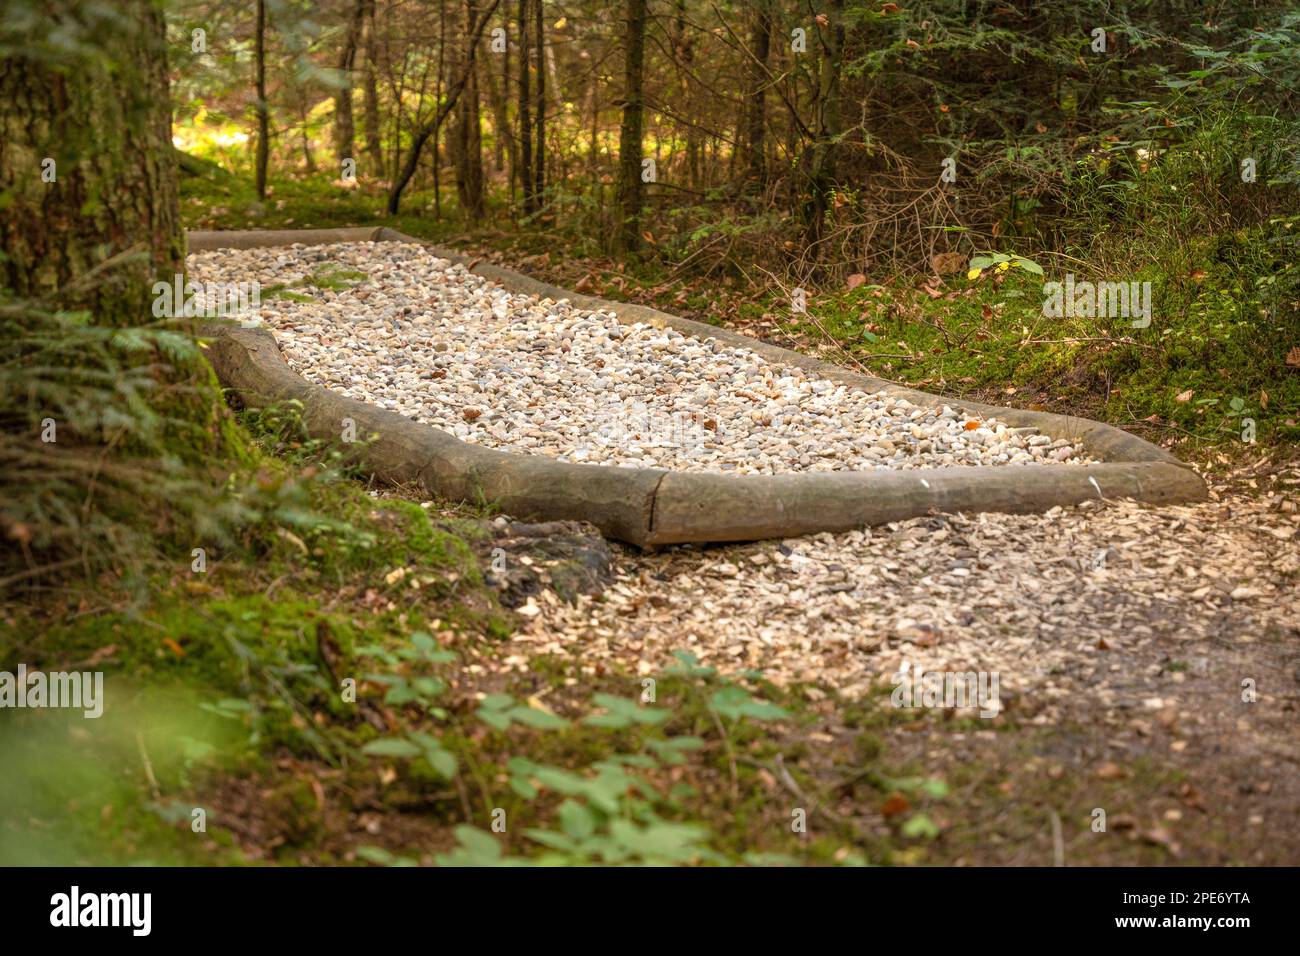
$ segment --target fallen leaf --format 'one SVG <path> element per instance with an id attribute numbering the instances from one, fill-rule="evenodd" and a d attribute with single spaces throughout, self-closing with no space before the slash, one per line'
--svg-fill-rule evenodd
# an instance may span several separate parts
<path id="1" fill-rule="evenodd" d="M 910 803 L 903 795 L 897 792 L 892 792 L 882 804 L 881 813 L 887 820 L 904 813 L 910 809 Z"/>
<path id="2" fill-rule="evenodd" d="M 1286 357 L 1286 364 L 1291 367 L 1300 367 L 1300 346 L 1295 346 L 1290 349 Z"/>
<path id="3" fill-rule="evenodd" d="M 1194 394 L 1194 389 L 1189 389 L 1178 394 L 1175 398 L 1176 401 L 1180 403 L 1185 403 L 1189 401 Z"/>
<path id="4" fill-rule="evenodd" d="M 1115 780 L 1124 779 L 1127 775 L 1126 771 L 1113 762 L 1106 762 L 1096 769 L 1096 776 L 1101 779 L 1106 780 Z"/>
<path id="5" fill-rule="evenodd" d="M 966 264 L 966 258 L 964 254 L 950 252 L 937 254 L 931 257 L 931 268 L 938 276 L 960 273 Z"/>
<path id="6" fill-rule="evenodd" d="M 847 276 L 847 289 L 852 290 L 862 285 L 866 282 L 866 276 L 860 272 Z"/>

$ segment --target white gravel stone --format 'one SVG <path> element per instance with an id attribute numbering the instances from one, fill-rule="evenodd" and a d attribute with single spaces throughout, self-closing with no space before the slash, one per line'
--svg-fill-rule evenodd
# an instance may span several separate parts
<path id="1" fill-rule="evenodd" d="M 1093 461 L 1067 442 L 991 419 L 972 422 L 940 402 L 926 408 L 880 393 L 862 392 L 765 359 L 754 352 L 641 324 L 621 325 L 614 315 L 508 291 L 411 243 L 360 242 L 319 247 L 300 246 L 199 252 L 187 260 L 191 277 L 201 282 L 260 282 L 264 293 L 256 319 L 274 332 L 290 365 L 310 381 L 445 430 L 466 442 L 576 462 L 741 474 L 1047 463 L 1081 464 Z M 311 279 L 344 270 L 367 275 L 344 289 L 320 288 Z M 267 295 L 267 287 L 287 285 L 296 298 Z"/>

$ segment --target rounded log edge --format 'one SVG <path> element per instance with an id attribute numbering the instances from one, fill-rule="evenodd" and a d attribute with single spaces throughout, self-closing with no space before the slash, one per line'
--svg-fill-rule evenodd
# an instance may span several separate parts
<path id="1" fill-rule="evenodd" d="M 1095 465 L 1017 465 L 746 476 L 565 463 L 542 456 L 500 451 L 464 442 L 443 431 L 309 383 L 288 368 L 270 331 L 214 324 L 205 327 L 209 358 L 221 382 L 252 406 L 291 398 L 303 403 L 305 428 L 316 438 L 338 438 L 345 418 L 353 420 L 358 438 L 369 436 L 362 459 L 378 478 L 399 483 L 420 482 L 430 494 L 451 501 L 493 505 L 526 520 L 586 520 L 611 537 L 642 547 L 678 543 L 732 542 L 840 531 L 927 514 L 987 511 L 1033 513 L 1088 500 L 1128 498 L 1155 505 L 1206 499 L 1206 483 L 1189 467 L 1164 450 L 1112 426 L 1077 417 L 999 407 L 938 396 L 851 371 L 734 332 L 639 306 L 577 294 L 381 227 L 372 228 L 188 233 L 190 250 L 367 241 L 414 242 L 508 289 L 615 314 L 622 322 L 641 322 L 751 350 L 770 360 L 797 367 L 849 386 L 927 404 L 941 401 L 970 416 L 995 417 L 1016 427 L 1033 426 L 1079 445 L 1102 463 Z"/>

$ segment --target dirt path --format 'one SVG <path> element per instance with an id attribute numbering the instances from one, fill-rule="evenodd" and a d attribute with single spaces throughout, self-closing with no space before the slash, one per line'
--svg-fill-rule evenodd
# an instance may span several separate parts
<path id="1" fill-rule="evenodd" d="M 901 668 L 998 674 L 1002 714 L 983 721 L 972 711 L 917 712 L 917 721 L 889 729 L 883 745 L 958 784 L 963 797 L 946 822 L 952 862 L 1113 862 L 1294 863 L 1300 859 L 1300 740 L 1295 731 L 1300 693 L 1300 521 L 1293 473 L 1282 477 L 1276 493 L 1249 496 L 1216 487 L 1214 500 L 1203 505 L 1147 509 L 1124 501 L 1089 504 L 1040 516 L 934 515 L 860 532 L 701 550 L 685 547 L 644 555 L 616 548 L 616 578 L 604 592 L 569 605 L 545 588 L 518 608 L 527 621 L 499 658 L 505 667 L 526 670 L 539 655 L 573 658 L 584 674 L 653 673 L 681 649 L 724 671 L 759 669 L 777 685 L 796 687 L 825 715 L 825 726 L 808 729 L 808 741 L 829 743 L 848 730 L 843 712 L 864 698 L 889 707 L 888 692 Z M 868 830 L 880 820 L 875 808 L 856 805 L 849 791 L 834 810 Z M 1098 809 L 1106 811 L 1109 842 L 1091 826 Z"/>

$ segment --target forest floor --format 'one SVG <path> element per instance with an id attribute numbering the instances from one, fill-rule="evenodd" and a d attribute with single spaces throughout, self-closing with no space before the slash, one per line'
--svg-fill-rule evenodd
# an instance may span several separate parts
<path id="1" fill-rule="evenodd" d="M 311 514 L 295 527 L 267 529 L 250 555 L 218 560 L 203 579 L 178 570 L 153 581 L 145 598 L 110 586 L 77 599 L 61 594 L 0 616 L 0 647 L 34 666 L 101 667 L 120 702 L 101 722 L 26 712 L 0 728 L 13 773 L 0 780 L 0 858 L 7 862 L 380 863 L 1293 864 L 1300 859 L 1300 469 L 1293 445 L 1225 440 L 1211 405 L 1177 423 L 1137 397 L 1131 409 L 1082 379 L 1055 381 L 1010 358 L 1018 347 L 993 338 L 975 355 L 936 352 L 957 321 L 940 330 L 924 321 L 937 313 L 892 309 L 898 349 L 912 359 L 865 358 L 841 327 L 792 328 L 734 283 L 631 273 L 586 256 L 549 256 L 528 238 L 486 229 L 469 236 L 422 219 L 417 213 L 392 224 L 571 287 L 610 298 L 636 298 L 937 392 L 1096 416 L 1161 442 L 1208 476 L 1213 499 L 1194 506 L 1148 509 L 1115 500 L 1031 516 L 941 514 L 848 534 L 645 553 L 602 541 L 589 527 L 528 524 L 423 499 L 415 489 L 367 489 L 358 480 L 331 475 L 325 452 L 295 432 L 290 412 L 238 414 L 256 440 L 266 487 L 303 488 Z M 962 709 L 893 707 L 892 676 L 909 669 L 997 671 L 1001 711 L 990 719 Z M 187 198 L 191 228 L 380 224 L 346 203 L 307 198 L 276 211 Z M 979 299 L 939 300 L 984 321 Z M 354 676 L 355 702 L 339 701 L 338 682 Z M 854 336 L 872 325 L 851 306 Z"/>
<path id="2" fill-rule="evenodd" d="M 1159 846 L 1171 861 L 1280 863 L 1300 858 L 1295 828 L 1300 797 L 1300 748 L 1293 732 L 1300 701 L 1299 515 L 1276 511 L 1276 502 L 1217 488 L 1214 502 L 1150 510 L 1119 501 L 1058 510 L 1045 516 L 932 516 L 850 534 L 706 549 L 676 548 L 656 555 L 620 554 L 618 576 L 599 602 L 583 597 L 575 608 L 543 594 L 526 626 L 514 636 L 517 667 L 527 667 L 528 650 L 569 657 L 590 675 L 614 665 L 648 674 L 673 648 L 686 647 L 706 664 L 757 669 L 777 685 L 800 688 L 824 720 L 807 730 L 813 765 L 843 744 L 845 701 L 867 696 L 910 664 L 914 671 L 997 671 L 1006 713 L 991 722 L 952 712 L 888 727 L 881 748 L 946 781 L 952 795 L 934 814 L 949 862 L 1046 864 L 1121 860 L 1116 839 Z M 884 828 L 891 804 L 873 806 L 853 790 L 834 790 L 826 766 L 819 809 L 867 830 Z M 1105 810 L 1110 837 L 1088 828 L 1097 809 Z"/>

